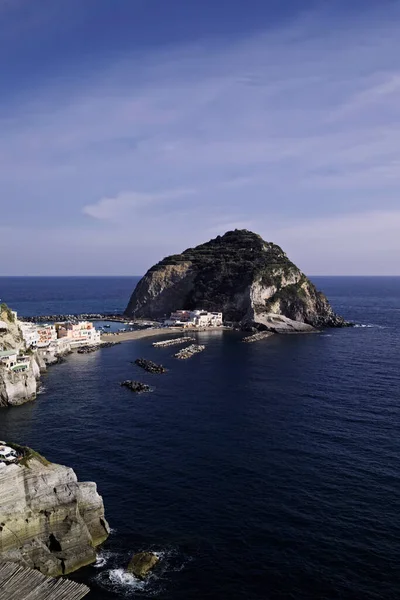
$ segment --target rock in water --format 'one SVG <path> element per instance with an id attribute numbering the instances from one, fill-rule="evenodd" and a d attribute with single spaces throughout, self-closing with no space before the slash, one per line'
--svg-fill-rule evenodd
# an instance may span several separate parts
<path id="1" fill-rule="evenodd" d="M 162 365 L 158 365 L 152 361 L 141 358 L 139 358 L 134 361 L 134 365 L 135 364 L 139 366 L 148 372 L 155 374 L 162 374 L 166 372 L 167 371 Z"/>
<path id="2" fill-rule="evenodd" d="M 96 560 L 95 547 L 105 541 L 109 533 L 109 527 L 105 519 L 103 501 L 97 492 L 95 483 L 88 482 L 82 483 L 77 481 L 76 475 L 71 468 L 50 463 L 31 450 L 13 445 L 17 449 L 23 452 L 25 458 L 18 464 L 0 465 L 0 561 L 13 562 L 23 566 L 40 570 L 44 575 L 55 576 L 69 573 Z"/>
<path id="3" fill-rule="evenodd" d="M 151 552 L 141 552 L 134 555 L 131 560 L 128 566 L 127 571 L 142 579 L 144 579 L 159 561 L 159 557 Z"/>
<path id="4" fill-rule="evenodd" d="M 245 328 L 267 329 L 278 332 L 307 331 L 320 327 L 339 327 L 347 325 L 344 319 L 335 314 L 327 299 L 289 259 L 279 246 L 264 241 L 258 234 L 245 230 L 234 230 L 199 246 L 185 250 L 182 254 L 167 257 L 150 269 L 138 284 L 132 295 L 125 312 L 128 317 L 160 318 L 177 309 L 192 309 L 201 308 L 211 311 L 223 311 L 225 320 L 239 323 Z"/>
<path id="5" fill-rule="evenodd" d="M 127 380 L 126 380 L 120 383 L 121 387 L 126 387 L 132 391 L 137 393 L 148 392 L 152 389 L 147 385 L 137 381 Z"/>

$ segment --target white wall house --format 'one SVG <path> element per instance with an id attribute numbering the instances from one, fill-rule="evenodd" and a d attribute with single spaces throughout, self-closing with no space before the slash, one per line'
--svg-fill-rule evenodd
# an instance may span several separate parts
<path id="1" fill-rule="evenodd" d="M 10 370 L 17 364 L 18 352 L 17 350 L 2 350 L 4 351 L 0 351 L 0 363 L 8 369 Z"/>
<path id="2" fill-rule="evenodd" d="M 187 311 L 180 310 L 172 312 L 170 318 L 163 322 L 168 326 L 194 326 L 199 327 L 222 326 L 223 322 L 223 314 L 220 312 L 211 312 L 197 309 L 199 310 Z"/>
<path id="3" fill-rule="evenodd" d="M 39 335 L 36 324 L 34 324 L 23 322 L 18 322 L 24 341 L 27 348 L 36 348 L 38 344 L 39 340 Z"/>
<path id="4" fill-rule="evenodd" d="M 0 351 L 0 364 L 9 370 L 14 372 L 25 371 L 29 367 L 30 361 L 30 356 L 20 356 L 18 350 L 13 349 L 11 350 L 6 350 Z"/>
<path id="5" fill-rule="evenodd" d="M 78 323 L 74 323 L 70 322 L 57 325 L 57 334 L 59 339 L 66 338 L 68 339 L 71 349 L 89 345 L 96 345 L 102 343 L 100 338 L 101 334 L 99 330 L 98 332 L 91 322 L 87 321 L 82 321 Z"/>

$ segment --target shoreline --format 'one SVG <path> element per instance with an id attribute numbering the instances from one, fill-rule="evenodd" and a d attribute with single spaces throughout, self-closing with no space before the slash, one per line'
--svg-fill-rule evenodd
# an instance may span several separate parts
<path id="1" fill-rule="evenodd" d="M 210 327 L 198 329 L 178 328 L 169 329 L 165 328 L 148 329 L 125 332 L 109 333 L 105 333 L 101 335 L 101 341 L 104 342 L 116 341 L 121 342 L 142 339 L 149 337 L 154 337 L 162 335 L 172 335 L 176 333 L 186 333 L 190 334 L 197 333 L 221 331 L 232 331 L 232 329 L 227 327 Z"/>

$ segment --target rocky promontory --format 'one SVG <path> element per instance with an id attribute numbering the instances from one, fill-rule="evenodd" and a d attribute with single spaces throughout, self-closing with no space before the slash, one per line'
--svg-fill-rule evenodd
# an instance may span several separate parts
<path id="1" fill-rule="evenodd" d="M 194 248 L 189 248 L 180 254 L 169 256 L 150 268 L 134 290 L 125 312 L 128 317 L 162 318 L 177 309 L 202 309 L 210 311 L 223 311 L 225 321 L 238 323 L 245 329 L 269 330 L 281 333 L 310 331 L 322 327 L 341 327 L 347 325 L 343 318 L 335 314 L 327 299 L 288 257 L 279 246 L 263 240 L 258 234 L 245 230 L 234 230 Z"/>
<path id="2" fill-rule="evenodd" d="M 0 351 L 15 350 L 18 354 L 25 353 L 27 364 L 27 368 L 22 371 L 12 371 L 6 368 L 0 360 L 0 407 L 18 405 L 36 398 L 38 383 L 40 377 L 40 373 L 46 369 L 46 365 L 44 359 L 39 352 L 26 352 L 25 344 L 15 318 L 11 310 L 4 303 L 0 307 Z"/>
<path id="3" fill-rule="evenodd" d="M 22 566 L 34 568 L 49 576 L 56 576 L 69 573 L 96 560 L 96 546 L 105 541 L 109 533 L 109 527 L 105 519 L 103 501 L 97 492 L 95 483 L 87 482 L 79 483 L 72 468 L 50 463 L 30 449 L 12 444 L 22 457 L 17 464 L 0 463 L 0 561 L 14 562 Z"/>

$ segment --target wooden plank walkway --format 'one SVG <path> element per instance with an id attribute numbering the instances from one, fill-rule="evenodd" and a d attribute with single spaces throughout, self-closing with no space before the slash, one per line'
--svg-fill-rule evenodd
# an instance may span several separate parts
<path id="1" fill-rule="evenodd" d="M 13 563 L 0 563 L 0 600 L 80 600 L 90 592 L 87 586 L 65 579 L 56 579 L 47 577 L 36 570 L 25 568 Z"/>

